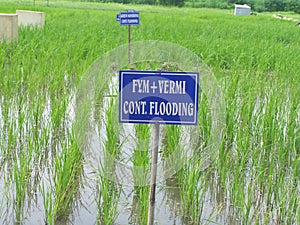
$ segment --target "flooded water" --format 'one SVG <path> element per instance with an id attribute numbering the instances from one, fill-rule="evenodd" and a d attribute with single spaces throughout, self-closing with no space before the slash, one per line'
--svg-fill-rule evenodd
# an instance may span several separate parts
<path id="1" fill-rule="evenodd" d="M 23 160 L 14 158 L 15 162 L 5 158 L 9 153 L 2 152 L 0 156 L 1 162 L 0 189 L 0 224 L 13 225 L 19 224 L 26 225 L 37 225 L 46 224 L 45 198 L 42 189 L 51 190 L 55 169 L 52 162 L 55 152 L 61 149 L 54 144 L 54 134 L 50 130 L 44 149 L 36 148 L 44 154 L 38 161 L 28 159 L 30 175 L 24 195 L 24 200 L 21 207 L 21 223 L 17 223 L 16 212 L 17 190 L 15 168 L 19 167 L 19 173 L 23 173 L 22 168 L 26 169 L 25 165 L 20 165 Z M 99 217 L 99 208 L 97 196 L 97 187 L 100 174 L 99 169 L 105 162 L 105 148 L 103 143 L 107 140 L 106 125 L 107 118 L 105 113 L 111 98 L 105 98 L 102 110 L 92 124 L 87 142 L 89 147 L 83 151 L 82 172 L 78 189 L 74 193 L 72 203 L 67 215 L 63 218 L 56 220 L 55 225 L 81 225 L 96 224 Z M 143 203 L 134 191 L 136 182 L 133 173 L 133 165 L 132 156 L 137 145 L 134 124 L 122 124 L 120 128 L 120 141 L 123 145 L 114 171 L 109 171 L 116 175 L 118 184 L 121 188 L 120 197 L 117 206 L 117 214 L 114 224 L 124 225 L 131 224 L 139 224 L 140 218 L 147 214 L 137 210 Z M 174 224 L 187 225 L 192 223 L 182 212 L 181 207 L 183 203 L 181 197 L 178 181 L 173 177 L 170 168 L 165 163 L 162 153 L 159 154 L 157 185 L 156 190 L 155 224 Z M 230 202 L 226 197 L 228 192 L 222 188 L 217 179 L 208 176 L 208 185 L 201 203 L 199 216 L 201 224 L 224 224 L 232 225 L 241 223 L 236 215 Z M 181 126 L 181 140 L 177 141 L 183 147 L 176 154 L 184 159 L 192 158 L 194 153 L 193 144 L 193 127 L 187 126 Z M 67 109 L 67 126 L 71 127 L 71 123 L 75 121 L 74 97 L 71 97 Z M 49 99 L 45 105 L 41 115 L 46 121 L 51 120 L 51 104 Z M 147 187 L 149 179 L 149 171 L 146 167 L 145 179 L 139 182 L 139 186 Z M 4 131 L 3 109 L 0 105 L 0 126 Z M 23 154 L 28 148 L 16 147 L 16 154 Z M 161 125 L 160 149 L 163 148 L 162 138 L 164 127 Z M 8 142 L 6 137 L 2 137 L 6 142 L 0 142 L 3 149 Z M 13 126 L 18 126 L 18 122 L 10 121 Z M 109 96 L 115 96 L 115 93 L 108 93 Z M 13 168 L 8 162 L 14 163 Z M 26 129 L 30 130 L 30 123 Z M 53 194 L 49 198 L 56 198 Z M 39 136 L 42 140 L 46 137 Z M 34 156 L 33 152 L 29 157 Z M 11 110 L 16 108 L 11 106 Z"/>
<path id="2" fill-rule="evenodd" d="M 1 150 L 0 157 L 0 224 L 11 225 L 37 225 L 46 224 L 46 214 L 54 211 L 55 191 L 56 168 L 60 158 L 64 144 L 69 147 L 68 138 L 73 136 L 63 136 L 70 131 L 75 119 L 75 93 L 68 97 L 65 117 L 62 122 L 66 131 L 52 128 L 53 124 L 52 104 L 49 96 L 41 111 L 41 122 L 38 132 L 34 133 L 33 118 L 28 106 L 24 105 L 24 110 L 29 109 L 28 115 L 23 116 L 28 120 L 24 129 L 18 130 L 21 120 L 19 120 L 16 106 L 12 105 L 8 107 L 9 115 L 17 118 L 9 121 L 3 121 L 7 114 L 4 110 L 3 97 L 0 106 Z M 149 197 L 137 194 L 137 186 L 146 190 L 149 182 L 149 167 L 134 167 L 133 155 L 138 145 L 134 124 L 123 124 L 113 121 L 114 127 L 118 132 L 118 144 L 121 150 L 117 157 L 109 158 L 114 165 L 113 169 L 103 174 L 103 169 L 107 163 L 106 144 L 109 135 L 108 120 L 106 113 L 112 99 L 116 99 L 116 92 L 106 93 L 101 106 L 94 105 L 94 110 L 98 112 L 90 117 L 90 124 L 85 141 L 87 145 L 82 148 L 83 155 L 80 162 L 81 168 L 79 178 L 74 181 L 75 188 L 70 205 L 66 213 L 55 221 L 55 225 L 78 225 L 101 224 L 100 214 L 101 208 L 99 194 L 99 177 L 103 176 L 109 180 L 115 181 L 120 191 L 120 196 L 117 200 L 114 224 L 122 225 L 135 224 L 141 225 L 140 221 L 147 221 L 144 217 L 147 213 L 140 210 L 147 210 L 148 206 L 143 205 Z M 176 225 L 205 224 L 217 224 L 228 225 L 243 224 L 241 216 L 233 206 L 230 197 L 230 187 L 228 178 L 226 189 L 219 179 L 219 175 L 214 172 L 205 177 L 206 188 L 202 188 L 204 192 L 198 207 L 198 212 L 199 223 L 193 223 L 190 216 L 183 214 L 182 209 L 185 204 L 176 174 L 185 164 L 189 159 L 193 159 L 196 152 L 201 150 L 201 143 L 195 146 L 195 138 L 199 137 L 192 126 L 184 126 L 180 127 L 181 136 L 178 142 L 178 147 L 169 158 L 163 157 L 164 137 L 166 133 L 165 128 L 162 124 L 159 145 L 160 149 L 158 165 L 158 173 L 156 191 L 155 216 L 155 224 L 172 224 Z M 258 190 L 250 203 L 249 212 L 252 222 L 264 223 L 263 218 L 267 208 L 264 197 Z M 118 111 L 113 107 L 112 118 L 117 118 Z M 206 171 L 204 159 L 199 170 Z M 252 184 L 250 180 L 245 183 L 245 190 Z M 20 214 L 21 222 L 17 218 L 17 210 L 21 210 Z M 140 175 L 138 180 L 135 176 L 135 172 Z M 145 140 L 146 144 L 150 150 L 150 144 Z M 270 222 L 275 222 L 276 218 L 271 218 Z M 261 217 L 255 218 L 257 212 Z M 18 192 L 24 195 L 18 197 Z M 195 187 L 199 185 L 196 180 Z M 34 139 L 31 135 L 37 135 Z M 117 82 L 114 78 L 112 83 Z M 20 183 L 22 178 L 24 184 Z M 174 167 L 170 167 L 170 162 Z M 192 204 L 187 206 L 192 208 Z M 105 200 L 102 204 L 106 204 Z"/>
<path id="3" fill-rule="evenodd" d="M 9 160 L 4 158 L 11 153 L 0 154 L 1 163 L 0 188 L 0 224 L 13 225 L 17 224 L 28 225 L 37 225 L 46 224 L 46 213 L 53 213 L 55 194 L 54 185 L 55 169 L 57 165 L 57 155 L 62 151 L 60 143 L 56 141 L 57 130 L 53 128 L 53 105 L 50 96 L 46 95 L 46 101 L 42 107 L 40 116 L 41 126 L 37 137 L 33 138 L 34 143 L 38 139 L 45 144 L 34 146 L 38 152 L 34 153 L 28 153 L 32 159 L 27 159 L 28 167 L 22 164 L 22 158 L 10 162 L 15 165 L 10 167 Z M 96 224 L 99 217 L 99 207 L 97 195 L 97 190 L 101 168 L 105 163 L 106 150 L 104 144 L 108 137 L 106 128 L 108 119 L 106 113 L 109 106 L 109 102 L 117 96 L 113 87 L 117 86 L 117 76 L 115 76 L 109 85 L 111 92 L 106 93 L 107 96 L 99 107 L 95 105 L 94 110 L 99 110 L 91 118 L 90 130 L 85 141 L 88 147 L 83 150 L 82 170 L 79 183 L 73 195 L 70 207 L 66 215 L 54 221 L 56 225 L 83 225 Z M 142 206 L 143 202 L 147 202 L 148 196 L 143 196 L 144 200 L 138 200 L 142 197 L 135 193 L 136 186 L 146 188 L 149 182 L 150 173 L 150 167 L 134 167 L 132 158 L 137 144 L 134 125 L 130 124 L 119 125 L 116 123 L 120 130 L 119 137 L 122 147 L 117 162 L 114 158 L 114 170 L 109 172 L 115 176 L 114 180 L 121 189 L 120 196 L 117 206 L 117 213 L 114 223 L 122 225 L 133 224 L 138 224 L 142 221 L 147 221 L 147 218 L 138 218 L 145 216 L 147 212 L 140 212 L 140 208 L 147 210 L 148 206 Z M 160 150 L 159 154 L 156 193 L 155 214 L 155 224 L 175 224 L 186 225 L 191 224 L 190 218 L 182 214 L 181 207 L 183 203 L 181 197 L 178 181 L 173 175 L 184 165 L 183 161 L 192 158 L 194 153 L 193 138 L 193 127 L 187 126 L 181 126 L 181 137 L 178 141 L 179 148 L 168 158 L 164 158 Z M 199 217 L 202 224 L 227 224 L 234 225 L 236 220 L 231 218 L 230 208 L 226 206 L 225 191 L 213 180 L 205 192 Z M 28 180 L 24 179 L 24 198 L 22 202 L 20 216 L 22 222 L 18 222 L 16 202 L 18 198 L 18 188 L 15 171 L 17 165 L 19 173 L 23 173 L 23 170 L 29 169 Z M 75 91 L 69 95 L 64 118 L 61 122 L 68 132 L 75 120 L 76 108 Z M 15 120 L 5 124 L 3 112 L 0 103 L 0 125 L 2 130 L 7 129 L 9 133 L 9 126 L 16 126 L 15 131 L 18 136 L 18 119 L 17 108 L 13 105 L 7 106 L 10 115 L 16 113 Z M 30 108 L 25 102 L 24 108 L 29 110 L 25 116 L 27 126 L 24 131 L 30 135 L 34 135 L 29 131 L 34 128 Z M 30 149 L 26 138 L 26 147 L 20 146 L 13 150 L 12 155 L 21 153 L 26 157 L 25 151 Z M 163 149 L 162 136 L 165 135 L 163 126 L 161 126 L 160 149 Z M 0 143 L 3 149 L 9 142 L 9 137 L 3 137 L 4 141 Z M 137 180 L 134 176 L 134 171 L 140 174 L 143 179 Z M 118 110 L 115 108 L 113 118 L 118 118 Z M 169 167 L 173 162 L 178 160 L 179 164 L 174 163 L 175 167 Z M 14 141 L 21 142 L 20 138 L 14 136 Z M 61 142 L 65 141 L 63 136 L 58 138 Z M 0 133 L 5 136 L 5 131 Z M 28 136 L 25 132 L 24 137 Z M 51 195 L 46 197 L 47 193 Z"/>
<path id="4" fill-rule="evenodd" d="M 181 214 L 180 207 L 181 202 L 180 199 L 180 190 L 175 186 L 166 186 L 166 184 L 158 184 L 156 192 L 155 224 L 159 224 L 164 225 L 168 224 L 185 225 L 192 224 Z M 216 191 L 208 189 L 206 193 L 203 204 L 203 211 L 201 217 L 201 224 L 240 224 L 240 222 L 231 215 L 233 210 L 226 206 L 226 202 L 225 199 L 217 199 L 223 193 L 215 193 L 213 197 L 210 193 Z M 78 208 L 76 208 L 71 216 L 66 221 L 56 222 L 55 224 L 67 225 L 68 224 L 96 224 L 97 204 L 95 203 L 94 188 L 90 188 L 86 186 L 84 190 L 82 190 L 80 202 Z M 136 216 L 133 209 L 135 202 L 134 198 L 135 196 L 132 190 L 132 187 L 123 187 L 122 193 L 120 198 L 120 202 L 118 205 L 118 211 L 119 215 L 116 219 L 114 224 L 122 225 L 131 224 L 137 224 L 132 222 L 132 217 Z M 43 204 L 42 203 L 42 196 L 39 196 L 36 206 L 29 211 L 28 218 L 21 224 L 28 225 L 38 225 L 45 224 Z M 11 215 L 5 220 L 1 220 L 7 224 L 15 224 L 12 222 L 8 222 L 13 214 L 11 211 Z"/>
<path id="5" fill-rule="evenodd" d="M 94 125 L 94 132 L 91 132 L 90 140 L 92 148 L 84 152 L 83 169 L 80 188 L 75 193 L 72 206 L 68 215 L 64 218 L 56 221 L 55 224 L 67 225 L 68 224 L 96 224 L 97 219 L 98 209 L 96 194 L 99 166 L 104 161 L 105 150 L 102 143 L 106 138 L 105 123 L 101 127 L 100 123 Z M 121 141 L 124 142 L 121 153 L 122 160 L 119 161 L 119 167 L 115 171 L 119 178 L 120 186 L 122 187 L 119 202 L 117 206 L 117 216 L 114 224 L 138 224 L 136 218 L 142 216 L 137 214 L 137 208 L 140 204 L 134 191 L 134 179 L 132 171 L 132 156 L 136 143 L 134 140 L 134 125 L 129 125 L 123 124 L 120 135 Z M 186 225 L 191 223 L 181 212 L 181 204 L 180 191 L 176 179 L 172 179 L 169 174 L 165 175 L 164 170 L 168 170 L 162 160 L 164 158 L 160 152 L 159 157 L 156 193 L 155 224 L 179 224 Z M 24 203 L 22 207 L 22 225 L 37 225 L 46 224 L 45 213 L 45 200 L 41 188 L 49 189 L 52 184 L 53 168 L 49 167 L 51 165 L 44 162 L 46 166 L 36 167 L 32 165 L 29 168 L 38 170 L 28 183 Z M 13 199 L 17 199 L 14 176 L 9 174 L 11 170 L 1 155 L 1 161 L 4 165 L 0 178 L 0 223 L 8 225 L 19 224 L 15 216 L 15 205 Z M 234 224 L 232 220 L 228 220 L 228 212 L 225 206 L 223 190 L 217 188 L 217 184 L 212 184 L 210 188 L 206 191 L 203 204 L 203 210 L 201 215 L 201 221 L 206 224 Z M 189 135 L 191 127 L 183 127 L 182 132 L 184 137 L 182 139 L 184 147 L 185 157 L 189 158 L 193 155 L 189 143 L 191 139 Z M 50 103 L 45 105 L 45 110 L 42 115 L 50 118 Z M 67 110 L 70 115 L 75 114 L 71 106 L 75 102 L 71 100 Z M 3 129 L 4 123 L 2 113 L 0 109 L 0 124 Z M 74 119 L 74 115 L 67 119 L 70 124 Z M 105 121 L 105 109 L 100 117 L 104 118 L 102 122 Z M 51 159 L 51 151 L 48 155 Z M 148 186 L 144 182 L 142 186 Z M 34 174 L 33 170 L 30 174 Z M 160 144 L 162 148 L 162 142 Z"/>

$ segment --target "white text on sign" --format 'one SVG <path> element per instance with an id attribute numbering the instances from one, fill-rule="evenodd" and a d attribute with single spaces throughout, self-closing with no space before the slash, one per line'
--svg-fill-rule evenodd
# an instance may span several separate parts
<path id="1" fill-rule="evenodd" d="M 161 116 L 165 115 L 170 116 L 193 116 L 194 112 L 194 105 L 193 103 L 173 102 L 156 102 L 150 101 L 149 104 L 150 105 L 149 110 L 149 115 Z M 145 101 L 125 101 L 122 108 L 123 108 L 123 113 L 129 115 L 147 115 L 148 113 L 146 109 L 146 106 L 147 102 Z"/>
<path id="2" fill-rule="evenodd" d="M 186 94 L 186 81 L 161 80 L 150 82 L 150 80 L 137 79 L 133 79 L 132 82 L 132 93 L 157 93 L 157 92 L 161 94 Z"/>

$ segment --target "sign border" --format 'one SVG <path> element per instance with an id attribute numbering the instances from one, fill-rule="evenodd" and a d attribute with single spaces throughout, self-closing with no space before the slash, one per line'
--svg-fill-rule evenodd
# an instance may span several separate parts
<path id="1" fill-rule="evenodd" d="M 140 12 L 132 10 L 128 10 L 125 12 L 120 12 L 120 13 L 116 15 L 116 21 L 120 23 L 121 26 L 129 26 L 134 25 L 132 26 L 140 25 Z M 134 18 L 138 21 L 137 23 L 123 22 L 122 21 L 126 19 L 129 19 L 127 18 L 122 18 L 122 15 L 128 15 L 132 14 L 131 15 L 133 14 L 137 15 L 137 18 Z"/>
<path id="2" fill-rule="evenodd" d="M 140 70 L 120 70 L 119 73 L 119 123 L 127 123 L 148 124 L 163 124 L 184 125 L 197 125 L 198 123 L 198 95 L 199 89 L 200 73 L 198 72 L 186 72 L 178 71 L 180 72 L 168 71 L 160 71 Z M 185 75 L 194 76 L 195 84 L 195 93 L 194 97 L 195 109 L 195 113 L 193 121 L 179 121 L 157 120 L 148 120 L 126 119 L 122 118 L 121 119 L 122 115 L 121 111 L 122 107 L 123 92 L 121 88 L 123 87 L 123 77 L 125 73 L 136 74 L 142 74 L 151 76 L 152 75 L 173 75 L 171 76 L 178 75 Z"/>

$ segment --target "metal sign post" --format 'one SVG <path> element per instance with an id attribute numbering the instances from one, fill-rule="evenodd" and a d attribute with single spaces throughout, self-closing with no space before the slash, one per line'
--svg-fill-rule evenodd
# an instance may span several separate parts
<path id="1" fill-rule="evenodd" d="M 150 192 L 149 199 L 148 225 L 153 225 L 154 221 L 156 180 L 158 155 L 160 124 L 168 124 L 197 125 L 198 103 L 198 89 L 199 73 L 195 72 L 171 72 L 149 71 L 121 70 L 119 73 L 119 123 L 136 123 L 153 124 L 151 152 L 152 157 L 151 162 Z"/>
<path id="2" fill-rule="evenodd" d="M 131 61 L 130 58 L 131 58 L 130 53 L 131 52 L 130 49 L 130 42 L 131 38 L 130 35 L 131 37 L 130 30 L 130 25 L 128 25 L 128 63 L 129 65 Z"/>
<path id="3" fill-rule="evenodd" d="M 154 223 L 155 200 L 156 180 L 157 172 L 158 152 L 159 141 L 160 125 L 157 123 L 153 125 L 152 141 L 151 152 L 151 168 L 150 187 L 149 201 L 148 218 L 148 225 L 153 225 Z"/>
<path id="4" fill-rule="evenodd" d="M 116 15 L 116 21 L 120 23 L 121 26 L 128 26 L 128 59 L 130 65 L 130 41 L 131 37 L 130 30 L 131 25 L 139 25 L 140 23 L 140 13 L 135 11 L 136 10 L 127 10 L 126 12 L 122 12 Z"/>

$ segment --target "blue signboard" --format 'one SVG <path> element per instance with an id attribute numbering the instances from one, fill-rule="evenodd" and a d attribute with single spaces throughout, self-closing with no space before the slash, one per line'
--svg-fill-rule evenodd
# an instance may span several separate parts
<path id="1" fill-rule="evenodd" d="M 198 89 L 199 73 L 195 72 L 169 72 L 147 71 L 121 70 L 119 73 L 119 122 L 124 123 L 149 123 L 172 124 L 197 125 L 198 100 Z"/>
<path id="2" fill-rule="evenodd" d="M 133 10 L 127 10 L 126 12 L 122 12 L 116 15 L 116 21 L 120 23 L 120 25 L 139 25 L 140 23 L 140 13 Z"/>

